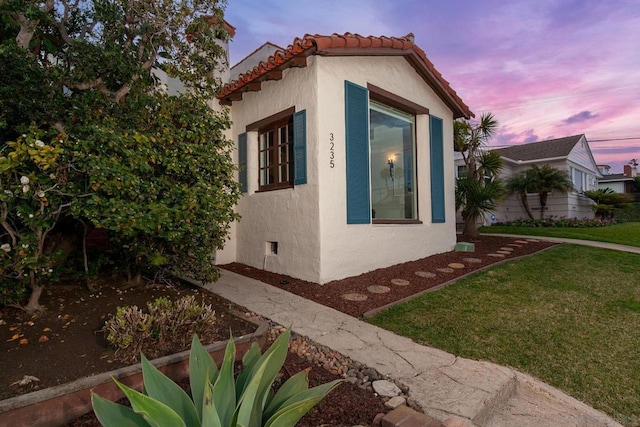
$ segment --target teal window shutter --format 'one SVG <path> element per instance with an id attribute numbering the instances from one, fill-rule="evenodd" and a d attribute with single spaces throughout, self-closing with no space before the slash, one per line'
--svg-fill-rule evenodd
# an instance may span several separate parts
<path id="1" fill-rule="evenodd" d="M 306 109 L 293 114 L 293 124 L 294 174 L 294 185 L 307 184 L 307 166 L 306 143 Z"/>
<path id="2" fill-rule="evenodd" d="M 247 163 L 247 132 L 238 135 L 238 160 L 240 191 L 245 194 L 248 190 Z"/>
<path id="3" fill-rule="evenodd" d="M 443 120 L 434 116 L 430 116 L 430 137 L 431 191 L 432 223 L 445 223 L 445 218 L 444 161 L 444 145 Z"/>
<path id="4" fill-rule="evenodd" d="M 369 123 L 368 90 L 351 82 L 345 81 L 346 156 L 347 206 L 347 224 L 366 224 L 371 222 L 371 215 L 369 173 Z"/>

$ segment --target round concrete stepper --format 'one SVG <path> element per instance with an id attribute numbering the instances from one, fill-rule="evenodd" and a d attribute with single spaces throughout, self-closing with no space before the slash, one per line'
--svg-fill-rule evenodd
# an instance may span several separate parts
<path id="1" fill-rule="evenodd" d="M 363 294 L 357 293 L 348 293 L 342 295 L 342 298 L 349 301 L 366 301 L 368 298 L 368 296 Z"/>
<path id="2" fill-rule="evenodd" d="M 508 252 L 514 251 L 514 248 L 512 247 L 501 247 L 500 250 L 506 251 L 510 251 Z"/>
<path id="3" fill-rule="evenodd" d="M 427 278 L 432 278 L 436 277 L 436 274 L 434 273 L 422 271 L 416 271 L 415 274 L 420 277 Z"/>
<path id="4" fill-rule="evenodd" d="M 515 240 L 514 243 L 523 244 L 529 244 L 529 241 L 525 240 Z"/>
<path id="5" fill-rule="evenodd" d="M 537 239 L 525 239 L 529 242 L 536 243 L 541 241 Z"/>
<path id="6" fill-rule="evenodd" d="M 410 285 L 410 281 L 403 279 L 391 279 L 391 284 L 398 286 L 406 286 Z"/>
<path id="7" fill-rule="evenodd" d="M 464 264 L 460 263 L 452 263 L 448 264 L 448 267 L 452 269 L 464 269 L 466 266 Z"/>
<path id="8" fill-rule="evenodd" d="M 517 248 L 521 248 L 522 246 L 523 245 L 512 243 L 507 245 L 509 246 Z"/>
<path id="9" fill-rule="evenodd" d="M 511 251 L 501 250 L 497 250 L 496 253 L 499 254 L 507 255 L 511 255 L 512 253 Z"/>
<path id="10" fill-rule="evenodd" d="M 480 263 L 483 261 L 479 258 L 463 258 L 463 261 L 469 263 Z"/>
<path id="11" fill-rule="evenodd" d="M 504 254 L 492 253 L 491 254 L 487 254 L 487 256 L 488 256 L 496 258 L 505 258 L 505 255 Z"/>
<path id="12" fill-rule="evenodd" d="M 443 273 L 453 273 L 455 270 L 453 268 L 449 268 L 448 267 L 444 268 L 437 268 L 437 271 Z"/>
<path id="13" fill-rule="evenodd" d="M 387 287 L 388 286 L 377 285 L 373 285 L 368 287 L 367 288 L 368 291 L 374 294 L 382 294 L 390 292 L 391 288 Z"/>

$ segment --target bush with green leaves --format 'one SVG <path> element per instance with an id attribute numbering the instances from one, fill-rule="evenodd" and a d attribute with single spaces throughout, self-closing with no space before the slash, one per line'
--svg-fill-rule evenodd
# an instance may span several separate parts
<path id="1" fill-rule="evenodd" d="M 178 352 L 188 348 L 192 336 L 196 334 L 208 341 L 216 332 L 216 319 L 215 312 L 211 305 L 196 302 L 195 296 L 189 295 L 174 301 L 164 297 L 158 298 L 148 303 L 146 312 L 134 305 L 118 307 L 116 314 L 106 321 L 104 328 L 107 340 L 116 350 L 116 358 L 125 361 L 135 361 L 142 352 L 153 358 L 166 354 L 169 351 Z"/>
<path id="2" fill-rule="evenodd" d="M 234 380 L 235 345 L 233 340 L 229 340 L 220 370 L 195 335 L 194 336 L 189 360 L 190 382 L 190 395 L 158 370 L 142 355 L 142 363 L 144 388 L 142 393 L 132 389 L 114 379 L 118 386 L 129 400 L 131 407 L 116 404 L 96 394 L 92 394 L 92 404 L 97 418 L 105 427 L 116 426 L 200 426 L 285 427 L 292 426 L 343 381 L 339 380 L 310 388 L 305 370 L 292 376 L 275 393 L 272 387 L 287 357 L 290 330 L 286 330 L 262 356 L 255 342 L 243 358 L 243 369 Z"/>

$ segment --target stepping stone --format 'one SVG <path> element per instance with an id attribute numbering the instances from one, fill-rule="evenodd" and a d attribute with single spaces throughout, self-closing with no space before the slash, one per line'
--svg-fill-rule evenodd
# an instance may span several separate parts
<path id="1" fill-rule="evenodd" d="M 408 280 L 400 279 L 391 279 L 391 284 L 398 286 L 406 286 L 410 285 L 410 282 Z"/>
<path id="2" fill-rule="evenodd" d="M 511 252 L 512 251 L 515 249 L 511 247 L 501 247 L 500 250 L 507 251 Z"/>
<path id="3" fill-rule="evenodd" d="M 480 263 L 483 261 L 479 258 L 463 258 L 463 261 L 469 263 Z"/>
<path id="4" fill-rule="evenodd" d="M 504 250 L 499 250 L 495 252 L 498 254 L 509 255 L 513 254 L 511 253 L 513 252 Z"/>
<path id="5" fill-rule="evenodd" d="M 514 243 L 521 244 L 528 244 L 530 243 L 526 240 L 515 240 Z"/>
<path id="6" fill-rule="evenodd" d="M 521 248 L 522 246 L 523 245 L 519 244 L 512 243 L 507 245 L 513 247 L 517 248 Z"/>
<path id="7" fill-rule="evenodd" d="M 391 289 L 389 287 L 380 285 L 373 285 L 368 287 L 367 288 L 368 291 L 374 294 L 382 294 L 390 292 Z"/>
<path id="8" fill-rule="evenodd" d="M 437 268 L 437 271 L 443 273 L 453 273 L 455 270 L 452 268 Z"/>
<path id="9" fill-rule="evenodd" d="M 465 265 L 461 263 L 452 263 L 448 264 L 448 267 L 452 269 L 464 269 L 465 267 Z"/>
<path id="10" fill-rule="evenodd" d="M 487 254 L 487 256 L 488 256 L 496 258 L 504 258 L 505 256 L 504 254 L 494 253 L 490 253 L 492 254 Z"/>
<path id="11" fill-rule="evenodd" d="M 436 274 L 434 273 L 422 271 L 419 271 L 415 272 L 415 274 L 420 277 L 427 278 L 432 278 L 436 277 Z"/>
<path id="12" fill-rule="evenodd" d="M 529 242 L 535 243 L 540 242 L 540 240 L 534 239 L 525 239 Z"/>
<path id="13" fill-rule="evenodd" d="M 368 296 L 363 294 L 357 293 L 348 293 L 342 295 L 342 298 L 349 301 L 366 301 L 368 298 Z"/>

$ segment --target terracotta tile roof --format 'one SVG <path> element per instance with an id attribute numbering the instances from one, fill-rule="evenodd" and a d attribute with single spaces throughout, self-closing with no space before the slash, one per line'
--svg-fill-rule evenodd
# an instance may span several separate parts
<path id="1" fill-rule="evenodd" d="M 223 86 L 217 97 L 222 101 L 228 103 L 241 99 L 242 93 L 248 90 L 258 90 L 254 85 L 277 76 L 269 76 L 270 73 L 280 71 L 290 67 L 306 66 L 305 58 L 311 55 L 336 56 L 378 56 L 382 55 L 395 56 L 404 56 L 423 78 L 449 106 L 454 113 L 454 117 L 475 117 L 473 113 L 435 68 L 422 49 L 415 45 L 413 33 L 403 37 L 369 36 L 365 37 L 357 34 L 346 33 L 327 35 L 306 35 L 301 38 L 295 38 L 292 43 L 285 49 L 278 50 L 266 60 L 244 73 L 240 74 L 238 78 Z"/>
<path id="2" fill-rule="evenodd" d="M 516 161 L 528 161 L 563 157 L 567 157 L 573 148 L 584 135 L 582 134 L 573 136 L 513 146 L 491 150 L 497 152 L 503 157 Z"/>

